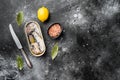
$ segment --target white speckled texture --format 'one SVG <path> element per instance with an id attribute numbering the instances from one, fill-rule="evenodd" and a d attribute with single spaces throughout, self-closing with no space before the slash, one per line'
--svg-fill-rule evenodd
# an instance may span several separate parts
<path id="1" fill-rule="evenodd" d="M 120 80 L 120 1 L 118 0 L 18 0 L 2 0 L 0 3 L 0 80 Z M 45 41 L 46 47 L 47 47 L 46 52 L 42 57 L 35 57 L 30 53 L 25 36 L 24 31 L 23 29 L 26 22 L 31 21 L 29 20 L 34 20 L 38 22 L 41 26 L 41 27 Z M 24 69 L 21 71 L 18 70 L 16 64 L 16 58 L 17 54 L 22 56 L 20 51 L 17 48 L 13 40 L 8 27 L 9 23 L 13 25 L 14 29 L 20 40 L 23 46 L 25 51 L 30 59 L 33 65 L 33 69 L 29 69 L 25 63 L 24 64 Z M 47 33 L 47 30 L 51 24 L 56 22 L 60 23 L 63 28 L 63 30 L 62 34 L 58 39 L 54 40 L 49 37 Z M 43 6 L 47 7 L 50 11 L 50 15 L 49 19 L 45 23 L 41 23 L 37 18 L 36 13 L 39 7 L 40 7 Z M 23 25 L 19 27 L 18 26 L 15 20 L 16 20 L 16 15 L 21 9 L 24 13 L 25 19 Z M 52 47 L 57 41 L 59 45 L 59 51 L 57 57 L 52 61 L 50 54 Z"/>

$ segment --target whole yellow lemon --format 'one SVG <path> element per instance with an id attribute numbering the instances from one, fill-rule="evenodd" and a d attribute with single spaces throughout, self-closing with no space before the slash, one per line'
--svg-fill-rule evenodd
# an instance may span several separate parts
<path id="1" fill-rule="evenodd" d="M 44 7 L 39 8 L 37 12 L 37 16 L 40 21 L 43 22 L 47 20 L 49 16 L 49 11 L 46 7 L 42 6 Z"/>

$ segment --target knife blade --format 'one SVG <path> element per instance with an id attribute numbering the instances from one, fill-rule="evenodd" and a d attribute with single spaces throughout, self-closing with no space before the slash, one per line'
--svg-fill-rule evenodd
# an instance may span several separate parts
<path id="1" fill-rule="evenodd" d="M 10 32 L 15 43 L 19 50 L 20 49 L 22 53 L 22 54 L 24 57 L 27 64 L 29 68 L 32 68 L 31 62 L 30 61 L 23 49 L 22 45 L 19 40 L 13 29 L 12 25 L 10 23 L 9 26 Z"/>
<path id="2" fill-rule="evenodd" d="M 22 46 L 18 38 L 15 33 L 11 24 L 9 24 L 9 28 L 12 36 L 19 50 L 20 48 L 21 50 Z"/>

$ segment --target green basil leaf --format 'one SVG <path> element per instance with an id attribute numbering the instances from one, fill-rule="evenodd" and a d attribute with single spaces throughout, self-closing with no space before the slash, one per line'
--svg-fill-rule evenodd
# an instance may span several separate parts
<path id="1" fill-rule="evenodd" d="M 19 70 L 22 70 L 23 69 L 23 65 L 24 63 L 21 56 L 17 56 L 17 66 Z"/>
<path id="2" fill-rule="evenodd" d="M 56 43 L 53 47 L 51 51 L 51 55 L 53 61 L 54 60 L 58 53 L 58 43 Z"/>
<path id="3" fill-rule="evenodd" d="M 19 27 L 23 22 L 24 20 L 24 15 L 23 11 L 19 11 L 16 17 L 16 20 Z"/>

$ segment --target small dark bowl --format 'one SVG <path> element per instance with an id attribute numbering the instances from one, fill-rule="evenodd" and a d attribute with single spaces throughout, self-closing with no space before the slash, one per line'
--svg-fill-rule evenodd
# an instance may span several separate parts
<path id="1" fill-rule="evenodd" d="M 50 26 L 47 31 L 47 33 L 53 40 L 54 39 L 58 38 L 61 34 L 63 30 L 63 28 L 60 23 L 54 23 L 51 25 Z M 61 30 L 61 31 L 58 36 L 53 37 L 51 36 L 50 36 L 49 31 L 50 28 L 54 25 L 57 24 L 60 26 Z"/>

